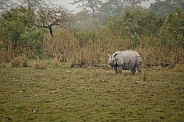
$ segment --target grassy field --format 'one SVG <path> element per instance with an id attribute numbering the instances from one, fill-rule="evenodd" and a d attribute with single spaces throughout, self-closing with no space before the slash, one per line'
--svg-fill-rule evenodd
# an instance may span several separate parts
<path id="1" fill-rule="evenodd" d="M 89 121 L 110 122 L 108 121 L 116 122 L 125 121 L 130 122 L 134 121 L 145 122 L 157 122 L 161 121 L 170 122 L 184 122 L 184 65 L 178 65 L 171 69 L 157 67 L 144 69 L 143 70 L 142 74 L 136 74 L 133 76 L 128 72 L 124 72 L 120 75 L 116 75 L 111 68 L 70 68 L 70 65 L 66 63 L 61 63 L 61 66 L 53 68 L 52 65 L 45 70 L 35 70 L 28 68 L 0 68 L 0 121 L 4 122 L 9 121 L 14 121 L 18 122 L 23 121 L 48 122 L 52 121 L 57 122 L 62 122 L 66 121 L 73 122 Z"/>

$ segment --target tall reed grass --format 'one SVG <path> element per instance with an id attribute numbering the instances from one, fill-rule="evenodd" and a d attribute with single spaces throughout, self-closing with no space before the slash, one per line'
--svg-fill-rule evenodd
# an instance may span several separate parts
<path id="1" fill-rule="evenodd" d="M 63 30 L 58 30 L 55 34 L 55 55 L 60 55 L 61 59 L 61 61 L 69 61 L 73 64 L 84 64 L 89 66 L 93 66 L 99 64 L 107 64 L 108 54 L 109 53 L 111 54 L 118 50 L 123 50 L 132 49 L 138 51 L 142 57 L 144 64 L 158 65 L 161 63 L 171 63 L 173 64 L 184 63 L 184 50 L 183 48 L 172 46 L 174 47 L 169 47 L 160 43 L 159 44 L 159 39 L 155 39 L 154 37 L 143 37 L 140 42 L 140 45 L 136 47 L 133 47 L 130 39 L 124 39 L 121 37 L 113 37 L 108 30 L 106 30 L 102 28 L 102 29 L 97 30 L 95 31 L 79 32 Z"/>
<path id="2" fill-rule="evenodd" d="M 140 45 L 136 47 L 133 47 L 130 39 L 121 37 L 113 36 L 110 32 L 110 31 L 104 28 L 100 28 L 100 29 L 91 30 L 84 32 L 77 31 L 71 30 L 58 29 L 54 34 L 54 54 L 58 61 L 66 62 L 70 62 L 72 64 L 83 64 L 88 66 L 92 66 L 102 64 L 106 65 L 107 64 L 108 54 L 111 54 L 118 50 L 123 50 L 132 49 L 137 51 L 141 55 L 143 60 L 143 64 L 155 65 L 159 65 L 161 63 L 167 63 L 176 64 L 180 63 L 180 64 L 184 63 L 184 49 L 180 47 L 174 46 L 170 46 L 164 45 L 159 42 L 159 39 L 152 37 L 145 36 L 140 38 Z M 0 63 L 5 62 L 9 62 L 16 57 L 17 57 L 12 50 L 10 45 L 8 49 L 6 50 L 0 50 Z M 50 48 L 51 41 L 50 36 L 51 35 L 46 35 L 45 38 L 45 42 L 44 46 L 47 46 L 47 52 L 52 52 Z M 45 53 L 44 51 L 43 55 L 47 55 L 46 51 Z"/>

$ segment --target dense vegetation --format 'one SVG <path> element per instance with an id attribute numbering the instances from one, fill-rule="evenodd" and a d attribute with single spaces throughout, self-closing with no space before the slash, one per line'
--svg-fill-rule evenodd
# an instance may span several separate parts
<path id="1" fill-rule="evenodd" d="M 51 56 L 59 57 L 60 61 L 71 61 L 74 63 L 82 63 L 88 65 L 106 64 L 107 54 L 112 53 L 117 50 L 134 49 L 138 51 L 143 57 L 144 63 L 159 64 L 163 62 L 176 64 L 176 63 L 184 63 L 183 55 L 184 41 L 184 18 L 183 3 L 182 1 L 170 2 L 166 0 L 167 5 L 160 1 L 151 4 L 150 8 L 143 8 L 137 3 L 128 4 L 126 5 L 122 3 L 117 3 L 110 1 L 103 3 L 95 3 L 98 7 L 98 12 L 96 7 L 92 9 L 96 10 L 90 16 L 90 9 L 82 10 L 72 16 L 71 14 L 66 12 L 68 10 L 62 9 L 62 10 L 54 8 L 48 9 L 47 10 L 38 3 L 41 6 L 29 6 L 29 1 L 27 6 L 17 6 L 5 11 L 1 14 L 0 31 L 0 62 L 9 62 L 21 55 L 27 58 L 48 58 Z M 172 4 L 176 7 L 169 8 L 172 9 L 164 14 Z M 117 7 L 117 5 L 121 5 L 121 9 Z M 158 9 L 157 5 L 161 5 L 160 9 Z M 63 13 L 59 16 L 58 16 L 59 12 Z M 163 10 L 160 12 L 161 6 Z M 64 28 L 59 28 L 59 25 Z M 48 29 L 51 35 L 47 32 Z M 85 3 L 84 6 L 88 7 Z M 46 28 L 46 30 L 41 28 Z"/>

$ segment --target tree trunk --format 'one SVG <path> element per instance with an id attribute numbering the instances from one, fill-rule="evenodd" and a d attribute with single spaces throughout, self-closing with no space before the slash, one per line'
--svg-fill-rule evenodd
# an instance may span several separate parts
<path id="1" fill-rule="evenodd" d="M 92 9 L 93 18 L 95 18 L 95 11 L 96 10 Z"/>
<path id="2" fill-rule="evenodd" d="M 51 52 L 54 57 L 54 38 L 52 28 L 51 24 L 48 28 L 49 28 L 49 30 L 51 37 Z"/>

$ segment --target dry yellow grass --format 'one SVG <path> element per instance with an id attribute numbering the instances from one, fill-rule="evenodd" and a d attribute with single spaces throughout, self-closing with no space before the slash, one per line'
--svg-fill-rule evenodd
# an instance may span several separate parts
<path id="1" fill-rule="evenodd" d="M 174 65 L 179 64 L 183 64 L 184 62 L 184 49 L 180 47 L 175 46 L 171 46 L 160 44 L 159 41 L 152 37 L 141 37 L 142 41 L 140 41 L 140 45 L 137 47 L 133 47 L 131 41 L 131 40 L 121 37 L 113 37 L 112 34 L 108 33 L 108 31 L 103 29 L 95 32 L 83 32 L 82 35 L 79 31 L 78 33 L 74 31 L 60 29 L 55 32 L 54 38 L 55 42 L 54 49 L 54 54 L 58 61 L 67 62 L 71 62 L 71 64 L 84 64 L 88 66 L 92 66 L 100 64 L 105 64 L 107 63 L 108 53 L 112 54 L 113 53 L 118 50 L 123 50 L 132 49 L 137 51 L 141 56 L 143 60 L 143 65 L 153 66 L 154 65 L 161 65 L 161 63 L 169 63 Z M 20 65 L 20 66 L 25 65 L 26 65 L 26 60 L 21 56 L 25 54 L 19 54 L 17 58 L 13 58 L 13 54 L 14 54 L 13 51 L 1 51 L 0 61 L 1 63 L 6 62 L 10 59 L 15 59 L 12 62 L 13 66 Z M 52 52 L 50 49 L 50 35 L 46 36 L 47 43 L 43 45 L 47 45 L 47 50 L 48 52 Z M 57 65 L 57 61 L 55 59 L 55 65 Z"/>
<path id="2" fill-rule="evenodd" d="M 113 37 L 105 35 L 97 35 L 97 37 L 92 34 L 92 35 L 84 35 L 81 37 L 77 37 L 74 33 L 74 32 L 63 30 L 59 30 L 55 35 L 55 50 L 56 55 L 60 55 L 62 61 L 68 61 L 73 63 L 74 64 L 79 64 L 84 63 L 89 66 L 93 66 L 99 64 L 106 64 L 108 56 L 106 55 L 109 53 L 111 54 L 118 50 L 122 50 L 133 49 L 137 51 L 142 57 L 145 66 L 146 65 L 160 65 L 161 63 L 180 64 L 184 63 L 184 50 L 183 48 L 175 47 L 170 47 L 159 44 L 159 42 L 153 41 L 154 42 L 149 41 L 147 42 L 143 40 L 139 46 L 135 48 L 131 47 L 131 41 L 129 40 L 117 37 Z M 147 40 L 151 40 L 153 38 L 149 37 L 151 38 L 147 38 Z M 86 37 L 84 36 L 89 36 L 86 40 Z M 98 32 L 95 33 L 98 34 Z M 93 37 L 89 38 L 91 36 Z"/>

